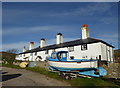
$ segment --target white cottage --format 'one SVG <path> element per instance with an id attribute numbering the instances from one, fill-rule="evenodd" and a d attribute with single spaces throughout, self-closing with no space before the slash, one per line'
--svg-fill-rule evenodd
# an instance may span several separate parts
<path id="1" fill-rule="evenodd" d="M 34 48 L 34 42 L 30 42 L 30 45 L 29 50 L 26 50 L 24 46 L 23 51 L 23 52 L 17 55 L 16 58 L 18 60 L 27 61 L 25 60 L 30 61 L 39 61 L 37 60 L 45 61 L 46 59 L 46 57 L 50 56 L 52 52 L 59 51 L 68 51 L 69 53 L 69 58 L 82 59 L 98 59 L 103 62 L 111 62 L 115 61 L 113 59 L 113 48 L 115 48 L 111 45 L 102 40 L 98 39 L 92 38 L 89 36 L 89 32 L 88 25 L 84 24 L 86 25 L 83 25 L 81 29 L 82 29 L 82 39 L 72 40 L 74 41 L 63 42 L 63 37 L 61 33 L 58 33 L 56 37 L 56 44 L 46 46 L 46 41 L 43 37 L 40 42 L 40 46 L 36 48 Z"/>

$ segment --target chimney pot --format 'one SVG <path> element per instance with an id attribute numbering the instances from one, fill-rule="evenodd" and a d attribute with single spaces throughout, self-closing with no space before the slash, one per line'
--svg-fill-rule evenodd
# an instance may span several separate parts
<path id="1" fill-rule="evenodd" d="M 26 51 L 26 47 L 24 45 L 23 50 L 24 53 Z"/>
<path id="2" fill-rule="evenodd" d="M 58 33 L 56 37 L 56 44 L 64 43 L 63 42 L 63 37 L 61 33 Z"/>
<path id="3" fill-rule="evenodd" d="M 43 38 L 41 38 L 40 45 L 41 49 L 42 48 L 46 46 L 46 40 Z"/>
<path id="4" fill-rule="evenodd" d="M 62 33 L 58 33 L 57 35 L 62 35 Z"/>
<path id="5" fill-rule="evenodd" d="M 88 25 L 87 24 L 83 24 L 82 27 L 88 27 Z"/>
<path id="6" fill-rule="evenodd" d="M 82 39 L 85 39 L 89 37 L 89 32 L 88 25 L 87 24 L 83 24 L 81 30 L 82 28 Z"/>
<path id="7" fill-rule="evenodd" d="M 34 42 L 30 42 L 30 44 L 34 44 Z"/>
<path id="8" fill-rule="evenodd" d="M 46 40 L 43 38 L 41 38 L 41 40 Z"/>

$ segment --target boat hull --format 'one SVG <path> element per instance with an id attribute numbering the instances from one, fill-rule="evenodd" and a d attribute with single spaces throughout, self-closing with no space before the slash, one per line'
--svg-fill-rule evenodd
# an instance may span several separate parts
<path id="1" fill-rule="evenodd" d="M 97 68 L 98 67 L 97 62 L 98 61 L 94 61 L 82 62 L 67 62 L 53 61 L 48 61 L 49 66 L 55 69 L 60 70 L 86 70 L 94 68 Z"/>

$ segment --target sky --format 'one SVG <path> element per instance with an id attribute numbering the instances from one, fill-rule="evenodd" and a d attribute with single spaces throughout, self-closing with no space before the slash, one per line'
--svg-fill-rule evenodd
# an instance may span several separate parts
<path id="1" fill-rule="evenodd" d="M 56 42 L 56 34 L 58 33 L 62 33 L 64 38 L 64 41 L 67 41 L 74 40 L 82 38 L 82 32 L 81 28 L 83 24 L 87 24 L 89 26 L 90 32 L 90 37 L 93 38 L 100 39 L 108 43 L 113 45 L 117 50 L 118 46 L 118 3 L 116 2 L 3 2 L 2 5 L 2 34 L 2 45 L 2 51 L 6 51 L 6 50 L 15 48 L 19 50 L 19 52 L 22 52 L 22 47 L 26 46 L 28 50 L 29 46 L 29 42 L 31 41 L 35 42 L 35 47 L 39 46 L 40 44 L 40 39 L 45 37 L 46 41 L 46 45 L 55 44 Z"/>

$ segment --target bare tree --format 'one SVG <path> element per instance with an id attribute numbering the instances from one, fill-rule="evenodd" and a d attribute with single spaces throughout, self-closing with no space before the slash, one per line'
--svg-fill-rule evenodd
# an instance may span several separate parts
<path id="1" fill-rule="evenodd" d="M 11 53 L 15 53 L 15 55 L 18 51 L 18 49 L 10 49 L 5 52 Z"/>

